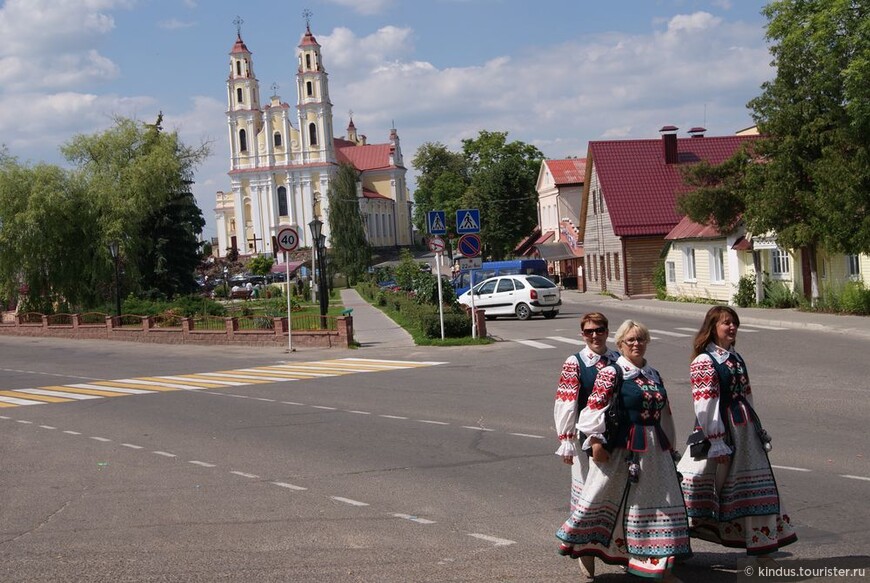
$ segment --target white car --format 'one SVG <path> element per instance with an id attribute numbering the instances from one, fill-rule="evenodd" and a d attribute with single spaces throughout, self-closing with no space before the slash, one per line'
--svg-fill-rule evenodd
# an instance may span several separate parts
<path id="1" fill-rule="evenodd" d="M 558 315 L 561 304 L 560 288 L 546 277 L 535 275 L 505 275 L 486 279 L 461 295 L 458 300 L 461 304 L 471 307 L 473 292 L 474 296 L 474 308 L 484 310 L 486 319 L 493 319 L 498 316 L 514 315 L 521 320 L 528 320 L 532 315 L 539 314 L 550 320 Z"/>

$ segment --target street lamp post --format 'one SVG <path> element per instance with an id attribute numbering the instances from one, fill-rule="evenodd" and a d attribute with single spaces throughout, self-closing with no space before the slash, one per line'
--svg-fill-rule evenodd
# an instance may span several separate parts
<path id="1" fill-rule="evenodd" d="M 316 268 L 318 272 L 316 280 L 318 287 L 320 310 L 321 329 L 327 329 L 326 316 L 328 305 L 328 296 L 326 270 L 325 236 L 322 233 L 323 222 L 316 218 L 309 223 L 309 227 L 311 232 L 313 246 L 316 250 Z"/>
<path id="2" fill-rule="evenodd" d="M 116 316 L 120 319 L 121 313 L 120 284 L 120 253 L 119 242 L 116 240 L 112 240 L 109 244 L 109 251 L 114 263 L 115 273 L 115 298 Z"/>

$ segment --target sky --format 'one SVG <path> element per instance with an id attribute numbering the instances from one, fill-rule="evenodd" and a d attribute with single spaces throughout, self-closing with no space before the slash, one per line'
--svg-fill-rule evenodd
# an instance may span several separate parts
<path id="1" fill-rule="evenodd" d="M 226 80 L 239 17 L 242 38 L 251 52 L 264 105 L 275 90 L 282 100 L 295 107 L 296 50 L 305 28 L 304 10 L 310 10 L 310 29 L 320 43 L 333 106 L 336 137 L 343 135 L 352 110 L 355 127 L 373 143 L 387 143 L 391 126 L 398 130 L 412 194 L 415 182 L 414 154 L 423 143 L 440 143 L 458 153 L 463 139 L 476 137 L 481 130 L 507 132 L 508 138 L 536 146 L 549 159 L 585 157 L 589 141 L 658 137 L 661 126 L 676 125 L 682 137 L 692 126 L 706 127 L 708 136 L 729 135 L 753 125 L 747 102 L 761 93 L 761 84 L 773 78 L 761 0 L 387 0 L 226 1 L 222 0 L 3 0 L 0 12 L 0 142 L 20 163 L 66 165 L 59 148 L 75 135 L 106 131 L 118 115 L 151 124 L 162 111 L 164 130 L 177 131 L 185 145 L 209 144 L 211 155 L 197 168 L 193 190 L 206 222 L 203 237 L 215 237 L 215 191 L 230 191 Z"/>

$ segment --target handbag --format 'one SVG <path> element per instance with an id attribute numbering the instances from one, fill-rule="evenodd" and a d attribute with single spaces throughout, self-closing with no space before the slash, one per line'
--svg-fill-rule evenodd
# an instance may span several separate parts
<path id="1" fill-rule="evenodd" d="M 615 442 L 619 433 L 623 418 L 623 414 L 620 393 L 623 381 L 623 375 L 621 367 L 616 363 L 612 364 L 616 372 L 612 398 L 610 406 L 605 413 L 605 427 L 603 436 L 606 441 L 604 446 L 607 451 L 612 451 L 615 446 Z"/>
<path id="2" fill-rule="evenodd" d="M 690 455 L 694 458 L 706 458 L 711 446 L 710 442 L 706 437 L 703 431 L 699 428 L 694 431 L 687 439 L 686 443 L 689 448 Z"/>

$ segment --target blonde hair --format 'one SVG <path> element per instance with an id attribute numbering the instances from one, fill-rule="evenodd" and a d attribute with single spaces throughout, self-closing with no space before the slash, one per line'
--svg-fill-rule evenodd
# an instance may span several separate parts
<path id="1" fill-rule="evenodd" d="M 647 342 L 650 340 L 650 334 L 648 328 L 643 324 L 633 320 L 629 319 L 626 320 L 620 325 L 615 334 L 615 343 L 617 347 L 620 347 L 624 339 L 632 330 L 637 329 L 640 333 L 640 338 Z"/>

